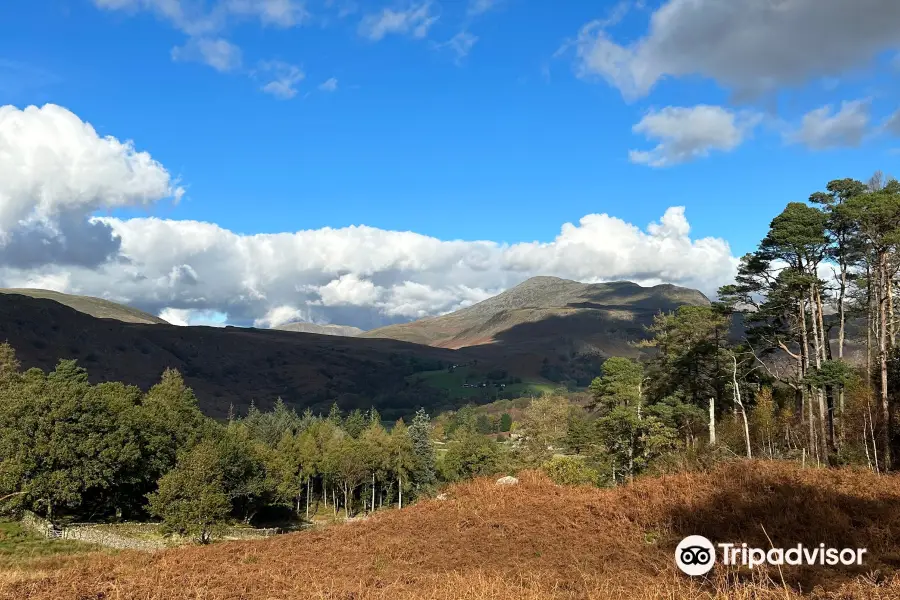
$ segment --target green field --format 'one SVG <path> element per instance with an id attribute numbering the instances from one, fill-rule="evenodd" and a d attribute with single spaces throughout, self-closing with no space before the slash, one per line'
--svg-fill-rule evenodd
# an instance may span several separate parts
<path id="1" fill-rule="evenodd" d="M 13 521 L 0 521 L 0 568 L 19 566 L 37 559 L 80 553 L 96 550 L 96 547 L 90 544 L 69 540 L 48 539 L 24 529 L 20 523 Z"/>
<path id="2" fill-rule="evenodd" d="M 487 380 L 484 373 L 476 371 L 469 367 L 459 367 L 450 372 L 446 369 L 420 372 L 407 377 L 407 381 L 414 383 L 419 381 L 423 384 L 434 388 L 446 390 L 452 399 L 468 399 L 488 401 L 497 396 L 508 398 L 512 398 L 532 395 L 537 396 L 547 392 L 551 392 L 557 388 L 557 384 L 542 380 L 531 380 L 518 383 L 507 384 L 504 388 L 495 387 L 492 381 Z M 473 384 L 487 381 L 488 387 L 479 387 L 475 388 L 463 387 L 467 383 Z"/>

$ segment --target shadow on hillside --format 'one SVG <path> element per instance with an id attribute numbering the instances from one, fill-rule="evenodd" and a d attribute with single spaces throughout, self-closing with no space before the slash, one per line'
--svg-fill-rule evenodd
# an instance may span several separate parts
<path id="1" fill-rule="evenodd" d="M 782 482 L 775 483 L 762 477 L 752 477 L 719 493 L 702 506 L 672 507 L 669 516 L 674 536 L 672 546 L 688 535 L 703 535 L 715 544 L 727 542 L 765 549 L 794 547 L 798 544 L 813 548 L 824 542 L 826 548 L 866 548 L 862 566 L 784 566 L 782 570 L 785 583 L 794 589 L 808 592 L 818 585 L 829 587 L 865 574 L 875 573 L 877 577 L 883 577 L 900 569 L 900 497 L 893 495 L 863 497 L 867 490 L 861 489 L 853 495 L 807 484 Z M 770 567 L 768 573 L 777 584 L 782 577 L 776 567 Z M 751 579 L 750 571 L 745 567 L 734 575 L 739 579 Z M 721 561 L 721 552 L 717 547 L 717 560 Z"/>

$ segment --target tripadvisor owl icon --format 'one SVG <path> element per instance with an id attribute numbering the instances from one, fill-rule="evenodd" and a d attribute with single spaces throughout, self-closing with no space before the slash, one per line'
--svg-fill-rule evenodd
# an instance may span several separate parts
<path id="1" fill-rule="evenodd" d="M 711 541 L 702 536 L 692 535 L 683 539 L 678 545 L 675 551 L 675 561 L 680 570 L 686 574 L 692 576 L 704 575 L 711 570 L 715 562 L 715 548 Z"/>

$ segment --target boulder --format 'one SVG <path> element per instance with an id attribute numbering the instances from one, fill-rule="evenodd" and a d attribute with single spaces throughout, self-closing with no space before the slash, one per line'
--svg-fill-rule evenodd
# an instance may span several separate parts
<path id="1" fill-rule="evenodd" d="M 517 478 L 510 476 L 506 476 L 497 480 L 496 483 L 498 485 L 515 485 L 519 483 L 519 481 Z"/>

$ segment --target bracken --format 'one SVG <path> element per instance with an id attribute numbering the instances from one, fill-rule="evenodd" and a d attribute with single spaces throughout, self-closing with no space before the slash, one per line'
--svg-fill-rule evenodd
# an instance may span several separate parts
<path id="1" fill-rule="evenodd" d="M 341 525 L 264 540 L 175 549 L 153 554 L 84 555 L 31 572 L 8 572 L 0 575 L 0 598 L 105 600 L 148 599 L 261 600 L 320 598 L 348 600 L 391 599 L 618 599 L 687 598 L 788 599 L 801 598 L 900 598 L 900 543 L 900 478 L 855 470 L 802 469 L 793 464 L 756 461 L 737 461 L 720 465 L 708 473 L 689 473 L 646 479 L 613 490 L 556 486 L 540 473 L 522 472 L 518 486 L 497 486 L 494 479 L 482 479 L 454 486 L 443 501 L 425 501 L 399 511 L 386 511 L 351 527 Z M 863 567 L 785 567 L 781 569 L 727 570 L 719 564 L 708 579 L 690 579 L 676 570 L 672 554 L 679 540 L 690 533 L 704 535 L 715 542 L 746 542 L 755 547 L 809 545 L 868 548 Z"/>

